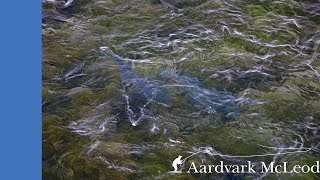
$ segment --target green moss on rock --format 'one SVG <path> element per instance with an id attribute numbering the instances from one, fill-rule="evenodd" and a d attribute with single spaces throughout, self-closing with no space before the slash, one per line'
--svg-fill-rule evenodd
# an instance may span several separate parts
<path id="1" fill-rule="evenodd" d="M 261 16 L 265 15 L 268 11 L 266 7 L 262 5 L 258 5 L 250 4 L 246 6 L 245 9 L 248 15 L 250 15 L 252 17 Z"/>

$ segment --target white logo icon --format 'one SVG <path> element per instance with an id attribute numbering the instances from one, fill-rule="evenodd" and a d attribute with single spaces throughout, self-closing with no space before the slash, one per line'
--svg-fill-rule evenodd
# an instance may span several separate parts
<path id="1" fill-rule="evenodd" d="M 175 170 L 171 172 L 177 173 L 181 173 L 183 171 L 178 171 L 178 165 L 180 165 L 185 161 L 181 160 L 182 156 L 179 155 L 172 163 L 172 165 L 174 169 Z"/>

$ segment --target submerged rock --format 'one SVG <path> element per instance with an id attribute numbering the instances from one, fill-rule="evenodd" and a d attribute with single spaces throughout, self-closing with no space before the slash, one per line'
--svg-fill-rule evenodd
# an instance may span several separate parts
<path id="1" fill-rule="evenodd" d="M 60 8 L 66 8 L 70 6 L 71 6 L 74 1 L 75 0 L 69 0 L 65 1 L 59 0 L 44 0 L 42 1 L 43 5 L 47 6 L 51 6 L 49 5 L 54 6 Z"/>
<path id="2" fill-rule="evenodd" d="M 58 11 L 52 10 L 43 10 L 42 17 L 43 22 L 52 21 L 62 22 L 66 22 L 69 17 L 67 15 L 59 13 Z"/>
<path id="3" fill-rule="evenodd" d="M 64 1 L 60 0 L 43 0 L 42 3 L 43 7 L 42 14 L 42 18 L 43 22 L 52 21 L 62 22 L 66 22 L 70 15 L 67 13 L 63 12 L 63 10 L 71 5 L 70 0 L 66 3 Z"/>
<path id="4" fill-rule="evenodd" d="M 175 7 L 179 8 L 183 8 L 189 6 L 193 7 L 196 6 L 200 5 L 206 2 L 208 0 L 163 0 L 163 1 L 172 5 Z"/>

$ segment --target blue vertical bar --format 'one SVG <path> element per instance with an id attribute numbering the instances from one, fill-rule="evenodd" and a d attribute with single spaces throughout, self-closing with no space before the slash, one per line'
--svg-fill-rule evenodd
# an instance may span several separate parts
<path id="1" fill-rule="evenodd" d="M 31 0 L 33 1 L 19 0 L 12 1 L 1 1 L 0 6 L 0 69 L 0 143 L 0 179 L 6 180 L 17 179 L 25 179 L 32 180 L 41 179 L 41 0 Z"/>

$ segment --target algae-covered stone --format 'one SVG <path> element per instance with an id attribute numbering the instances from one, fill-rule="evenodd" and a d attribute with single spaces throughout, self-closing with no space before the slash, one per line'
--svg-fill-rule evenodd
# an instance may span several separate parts
<path id="1" fill-rule="evenodd" d="M 206 2 L 208 0 L 174 0 L 168 1 L 170 0 L 163 0 L 168 3 L 169 3 L 178 8 L 182 8 L 190 6 L 193 7 L 198 6 Z"/>
<path id="2" fill-rule="evenodd" d="M 319 103 L 318 99 L 319 93 L 319 85 L 315 83 L 311 80 L 304 79 L 304 80 L 298 78 L 294 78 L 285 82 L 285 86 L 277 88 L 273 91 L 265 93 L 263 93 L 263 97 L 267 102 L 263 105 L 268 114 L 273 120 L 278 121 L 301 121 L 306 117 L 313 114 L 316 115 L 320 112 L 317 109 Z"/>
<path id="3" fill-rule="evenodd" d="M 77 107 L 85 105 L 89 105 L 93 103 L 95 99 L 94 92 L 89 89 L 86 90 L 81 92 L 80 92 L 72 96 L 72 104 Z"/>
<path id="4" fill-rule="evenodd" d="M 261 5 L 258 5 L 250 4 L 245 7 L 246 11 L 248 14 L 249 15 L 253 17 L 257 16 L 261 16 L 265 15 L 268 11 L 265 6 Z"/>
<path id="5" fill-rule="evenodd" d="M 211 146 L 215 149 L 225 154 L 242 155 L 262 154 L 265 149 L 258 145 L 261 144 L 267 145 L 271 143 L 272 135 L 272 131 L 264 131 L 264 132 L 253 129 L 248 128 L 244 129 L 239 128 L 239 125 L 233 126 L 223 125 L 225 126 L 211 127 L 201 126 L 196 128 L 195 132 L 193 133 L 191 137 L 185 137 L 186 142 L 190 141 L 195 146 L 201 147 L 202 146 Z M 248 141 L 247 137 L 255 137 L 249 140 Z M 246 140 L 242 139 L 246 136 Z M 225 143 L 227 139 L 228 143 Z"/>
<path id="6" fill-rule="evenodd" d="M 306 109 L 306 105 L 296 94 L 288 92 L 288 90 L 284 89 L 279 89 L 274 92 L 270 92 L 263 94 L 263 98 L 268 101 L 264 106 L 266 110 L 268 115 L 276 121 L 293 121 L 301 119 L 305 114 L 306 116 L 306 112 L 304 112 L 304 109 Z"/>
<path id="7" fill-rule="evenodd" d="M 119 84 L 115 83 L 111 83 L 107 85 L 106 86 L 104 91 L 106 92 L 106 99 L 111 99 L 109 98 L 115 97 L 119 94 L 120 86 Z"/>

